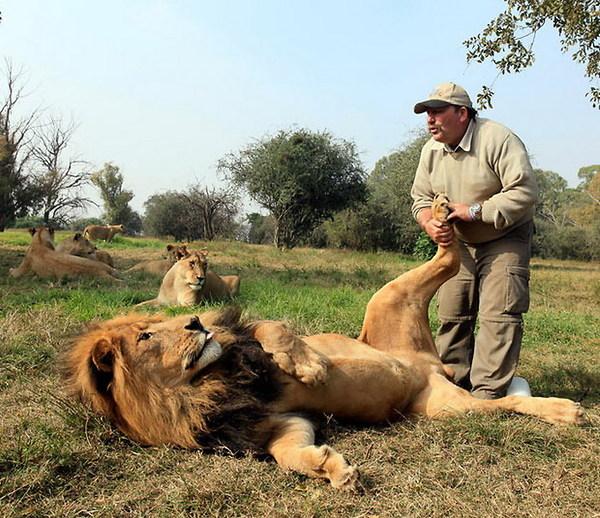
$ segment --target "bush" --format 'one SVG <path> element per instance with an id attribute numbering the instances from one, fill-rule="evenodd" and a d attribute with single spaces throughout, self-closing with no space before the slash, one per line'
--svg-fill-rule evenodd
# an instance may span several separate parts
<path id="1" fill-rule="evenodd" d="M 421 232 L 418 237 L 414 246 L 413 251 L 413 256 L 420 260 L 426 261 L 432 258 L 435 254 L 437 250 L 437 246 L 425 232 Z"/>
<path id="2" fill-rule="evenodd" d="M 598 237 L 598 231 L 593 227 L 583 227 L 567 226 L 559 227 L 543 221 L 536 221 L 532 250 L 533 255 L 543 258 L 587 260 L 593 260 L 599 258 L 598 244 L 600 240 Z"/>
<path id="3" fill-rule="evenodd" d="M 16 218 L 13 228 L 30 228 L 44 226 L 48 226 L 57 230 L 61 230 L 65 228 L 63 224 L 59 222 L 51 220 L 46 224 L 42 216 L 26 216 L 24 217 Z"/>

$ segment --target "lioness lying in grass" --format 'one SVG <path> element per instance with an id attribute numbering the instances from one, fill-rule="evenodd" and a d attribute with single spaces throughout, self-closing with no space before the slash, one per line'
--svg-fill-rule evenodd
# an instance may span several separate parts
<path id="1" fill-rule="evenodd" d="M 85 275 L 117 280 L 117 271 L 103 262 L 93 259 L 72 255 L 68 253 L 56 251 L 54 245 L 54 230 L 47 227 L 31 228 L 32 242 L 26 253 L 25 257 L 17 268 L 10 269 L 9 273 L 14 277 L 20 277 L 25 274 L 32 273 L 40 277 L 48 277 L 61 278 L 69 276 Z"/>
<path id="2" fill-rule="evenodd" d="M 155 299 L 143 302 L 137 305 L 170 305 L 189 306 L 197 304 L 203 301 L 222 301 L 230 300 L 239 293 L 240 278 L 236 275 L 220 276 L 208 269 L 208 251 L 192 251 L 177 261 L 164 276 L 158 295 Z"/>

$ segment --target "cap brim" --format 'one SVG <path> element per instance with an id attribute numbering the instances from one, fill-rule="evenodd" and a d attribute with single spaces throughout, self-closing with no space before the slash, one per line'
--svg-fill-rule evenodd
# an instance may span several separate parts
<path id="1" fill-rule="evenodd" d="M 420 114 L 431 108 L 435 109 L 436 108 L 440 108 L 451 105 L 451 103 L 441 100 L 426 100 L 416 104 L 414 107 L 414 114 Z"/>

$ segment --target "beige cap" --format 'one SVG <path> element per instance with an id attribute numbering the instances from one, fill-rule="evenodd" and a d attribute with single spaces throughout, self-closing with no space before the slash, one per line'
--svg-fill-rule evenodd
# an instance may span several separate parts
<path id="1" fill-rule="evenodd" d="M 468 108 L 473 108 L 470 98 L 465 89 L 455 83 L 447 82 L 437 86 L 427 99 L 418 103 L 414 107 L 414 113 L 419 114 L 424 112 L 429 108 L 440 108 L 449 105 L 464 106 Z"/>

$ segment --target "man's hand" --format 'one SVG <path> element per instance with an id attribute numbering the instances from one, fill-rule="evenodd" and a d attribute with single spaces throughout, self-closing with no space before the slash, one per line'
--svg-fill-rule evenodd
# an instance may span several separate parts
<path id="1" fill-rule="evenodd" d="M 424 224 L 423 229 L 435 243 L 443 247 L 447 247 L 451 245 L 454 239 L 454 231 L 452 226 L 441 222 L 433 218 L 431 218 Z"/>
<path id="2" fill-rule="evenodd" d="M 457 221 L 472 222 L 473 220 L 469 211 L 470 206 L 466 204 L 456 203 L 449 203 L 448 206 L 451 211 L 447 219 L 449 223 L 453 223 Z"/>
<path id="3" fill-rule="evenodd" d="M 454 239 L 454 231 L 452 226 L 441 222 L 434 218 L 433 217 L 431 208 L 424 208 L 418 213 L 417 220 L 422 229 L 424 230 L 435 243 L 443 247 L 446 247 L 451 245 Z"/>

